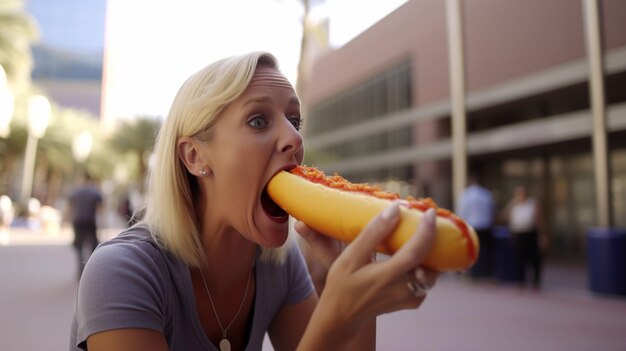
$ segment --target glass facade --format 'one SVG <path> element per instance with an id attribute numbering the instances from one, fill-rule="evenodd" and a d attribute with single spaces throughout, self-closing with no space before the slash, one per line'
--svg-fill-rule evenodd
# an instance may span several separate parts
<path id="1" fill-rule="evenodd" d="M 467 171 L 480 174 L 485 185 L 494 190 L 500 209 L 508 202 L 516 185 L 524 183 L 542 203 L 542 215 L 552 243 L 549 254 L 579 260 L 585 258 L 586 240 L 590 228 L 604 221 L 596 197 L 611 196 L 612 228 L 626 228 L 626 44 L 622 22 L 616 14 L 624 2 L 610 0 L 603 4 L 602 24 L 605 125 L 608 139 L 609 173 L 609 194 L 597 194 L 596 185 L 606 185 L 604 179 L 596 180 L 594 157 L 605 157 L 603 150 L 593 153 L 593 113 L 590 109 L 590 68 L 585 46 L 584 8 L 567 2 L 499 5 L 514 11 L 494 12 L 492 17 L 484 14 L 493 7 L 483 2 L 467 4 L 464 13 L 464 41 L 466 141 L 464 149 L 453 143 L 449 78 L 455 72 L 444 62 L 449 53 L 445 47 L 447 31 L 445 25 L 434 26 L 435 17 L 415 2 L 408 2 L 404 12 L 389 16 L 383 24 L 375 25 L 351 44 L 339 49 L 340 54 L 321 57 L 308 87 L 319 85 L 315 98 L 328 97 L 320 103 L 310 107 L 309 160 L 326 170 L 336 170 L 350 180 L 389 183 L 390 178 L 400 180 L 418 196 L 431 196 L 440 206 L 450 208 L 455 196 L 452 189 L 453 175 L 465 175 L 466 169 L 453 169 L 451 160 L 455 154 L 467 158 Z M 420 34 L 394 46 L 384 40 L 394 33 L 417 30 L 415 17 L 434 19 Z M 385 49 L 385 60 L 403 59 L 409 51 L 415 59 L 370 79 L 362 72 L 384 71 L 376 52 Z M 396 78 L 400 101 L 408 103 L 393 114 L 394 107 L 380 108 L 388 103 L 394 69 L 406 76 Z M 353 82 L 360 71 L 361 83 L 339 92 L 326 90 L 330 87 Z M 445 20 L 444 5 L 440 4 L 439 20 Z M 500 33 L 503 23 L 507 24 L 505 33 Z"/>
<path id="2" fill-rule="evenodd" d="M 406 61 L 379 75 L 357 85 L 330 99 L 312 107 L 307 124 L 307 136 L 315 136 L 336 129 L 354 125 L 358 123 L 382 117 L 407 109 L 411 106 L 411 66 L 409 61 Z"/>
<path id="3" fill-rule="evenodd" d="M 531 195 L 541 202 L 545 229 L 549 232 L 551 243 L 550 252 L 553 257 L 573 257 L 582 258 L 585 254 L 585 242 L 588 228 L 595 226 L 597 220 L 594 176 L 591 152 L 581 150 L 582 142 L 578 145 L 570 145 L 574 152 L 568 153 L 557 153 L 553 151 L 547 151 L 542 155 L 519 157 L 511 156 L 504 158 L 497 157 L 481 164 L 473 163 L 472 166 L 480 168 L 485 184 L 494 192 L 499 208 L 503 208 L 512 195 L 515 185 L 523 184 L 527 186 Z M 611 185 L 613 220 L 613 227 L 626 228 L 626 148 L 612 150 L 610 164 L 612 170 Z M 500 223 L 504 224 L 503 219 L 499 218 Z"/>
<path id="4" fill-rule="evenodd" d="M 510 198 L 516 185 L 525 184 L 533 196 L 541 201 L 543 220 L 551 241 L 550 256 L 577 260 L 585 257 L 585 242 L 588 229 L 597 223 L 593 158 L 589 136 L 554 142 L 547 142 L 509 148 L 518 139 L 533 139 L 532 135 L 519 135 L 509 132 L 499 136 L 513 139 L 506 149 L 495 149 L 469 156 L 468 169 L 480 173 L 485 184 L 494 192 L 499 208 L 503 208 Z M 411 109 L 411 65 L 406 62 L 312 108 L 308 121 L 307 137 L 323 136 L 374 119 L 390 118 Z M 524 97 L 468 112 L 468 135 L 518 126 L 534 120 L 539 123 L 557 120 L 564 114 L 588 110 L 588 84 L 578 83 L 538 95 Z M 447 140 L 451 137 L 449 116 L 443 116 L 425 122 L 371 133 L 364 136 L 347 136 L 310 152 L 304 162 L 314 164 L 340 164 L 357 159 L 378 158 L 417 148 L 428 148 L 429 144 L 418 146 L 415 139 L 416 128 L 423 128 L 437 134 L 437 140 Z M 451 208 L 450 180 L 451 176 L 450 159 L 438 157 L 431 161 L 438 175 L 429 183 L 421 182 L 416 171 L 430 162 L 421 160 L 387 163 L 383 166 L 362 167 L 358 170 L 342 170 L 342 175 L 351 181 L 375 183 L 386 189 L 398 192 L 403 196 L 433 196 L 441 206 Z M 611 190 L 614 227 L 626 228 L 626 136 L 622 130 L 610 133 Z M 626 101 L 623 86 L 616 77 L 622 77 L 622 72 L 607 75 L 607 101 L 611 107 Z M 399 95 L 393 100 L 389 98 L 390 91 Z"/>
<path id="5" fill-rule="evenodd" d="M 307 125 L 306 133 L 307 137 L 314 137 L 334 130 L 357 125 L 362 122 L 385 118 L 409 109 L 412 105 L 411 68 L 410 61 L 405 61 L 382 73 L 355 86 L 332 98 L 313 107 L 310 111 L 306 121 Z M 306 162 L 316 163 L 321 161 L 328 162 L 364 156 L 409 147 L 412 143 L 412 132 L 411 128 L 402 127 L 380 132 L 366 137 L 339 142 L 313 151 L 306 156 Z M 408 180 L 411 176 L 411 166 L 399 166 L 390 168 L 377 169 L 344 175 L 353 181 L 385 181 L 389 179 Z"/>
<path id="6" fill-rule="evenodd" d="M 86 110 L 95 115 L 99 115 L 103 65 L 106 0 L 83 1 L 79 0 L 29 0 L 26 9 L 35 19 L 39 28 L 40 40 L 32 47 L 34 66 L 31 75 L 34 83 L 45 90 L 48 97 L 56 103 L 64 107 Z"/>

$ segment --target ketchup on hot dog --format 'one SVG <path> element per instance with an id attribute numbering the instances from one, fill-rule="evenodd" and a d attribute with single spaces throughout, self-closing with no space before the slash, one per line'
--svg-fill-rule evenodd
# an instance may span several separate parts
<path id="1" fill-rule="evenodd" d="M 288 171 L 291 173 L 307 180 L 311 182 L 320 184 L 332 188 L 348 191 L 356 192 L 365 194 L 386 200 L 401 200 L 399 194 L 382 190 L 378 187 L 363 183 L 352 183 L 339 175 L 328 176 L 322 171 L 314 167 L 302 166 L 298 166 Z M 431 198 L 426 198 L 416 199 L 412 197 L 408 197 L 400 203 L 407 207 L 415 209 L 424 212 L 432 207 L 436 210 L 437 216 L 449 219 L 457 226 L 462 234 L 467 240 L 468 254 L 472 261 L 476 259 L 476 248 L 473 241 L 471 240 L 469 230 L 466 223 L 459 217 L 447 209 L 439 208 Z"/>

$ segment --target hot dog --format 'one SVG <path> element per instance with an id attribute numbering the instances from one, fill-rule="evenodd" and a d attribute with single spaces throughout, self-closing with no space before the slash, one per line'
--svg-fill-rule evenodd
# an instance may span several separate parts
<path id="1" fill-rule="evenodd" d="M 437 213 L 436 226 L 437 235 L 433 248 L 423 263 L 424 266 L 437 271 L 458 271 L 467 269 L 476 261 L 479 251 L 479 245 L 475 230 L 460 218 L 446 209 L 440 208 L 430 198 L 418 199 L 400 199 L 399 195 L 381 190 L 377 187 L 362 183 L 351 183 L 339 175 L 327 176 L 321 171 L 313 167 L 299 166 L 287 171 L 281 171 L 272 178 L 267 186 L 267 192 L 270 198 L 287 213 L 321 233 L 347 243 L 355 239 L 368 222 L 394 201 L 400 201 L 400 221 L 392 234 L 376 250 L 390 255 L 398 250 L 415 231 L 425 211 L 430 208 L 435 208 Z"/>

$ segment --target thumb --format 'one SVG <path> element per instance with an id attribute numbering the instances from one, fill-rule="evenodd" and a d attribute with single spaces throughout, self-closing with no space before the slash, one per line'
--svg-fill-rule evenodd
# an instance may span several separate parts
<path id="1" fill-rule="evenodd" d="M 329 269 L 340 253 L 340 249 L 339 242 L 329 237 L 323 235 L 309 227 L 303 221 L 298 221 L 294 223 L 294 228 L 309 245 L 314 256 L 324 265 L 326 269 Z"/>

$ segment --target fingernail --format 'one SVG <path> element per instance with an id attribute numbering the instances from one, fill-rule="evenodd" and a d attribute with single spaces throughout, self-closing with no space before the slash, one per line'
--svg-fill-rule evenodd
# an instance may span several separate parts
<path id="1" fill-rule="evenodd" d="M 406 206 L 408 207 L 409 205 L 409 201 L 402 199 L 398 199 L 393 201 L 401 205 Z"/>
<path id="2" fill-rule="evenodd" d="M 436 212 L 434 208 L 431 208 L 427 210 L 424 216 L 424 220 L 429 224 L 435 224 Z"/>
<path id="3" fill-rule="evenodd" d="M 396 217 L 398 215 L 399 209 L 398 205 L 397 203 L 393 203 L 393 204 L 389 206 L 382 212 L 381 217 L 385 220 L 389 220 Z"/>

